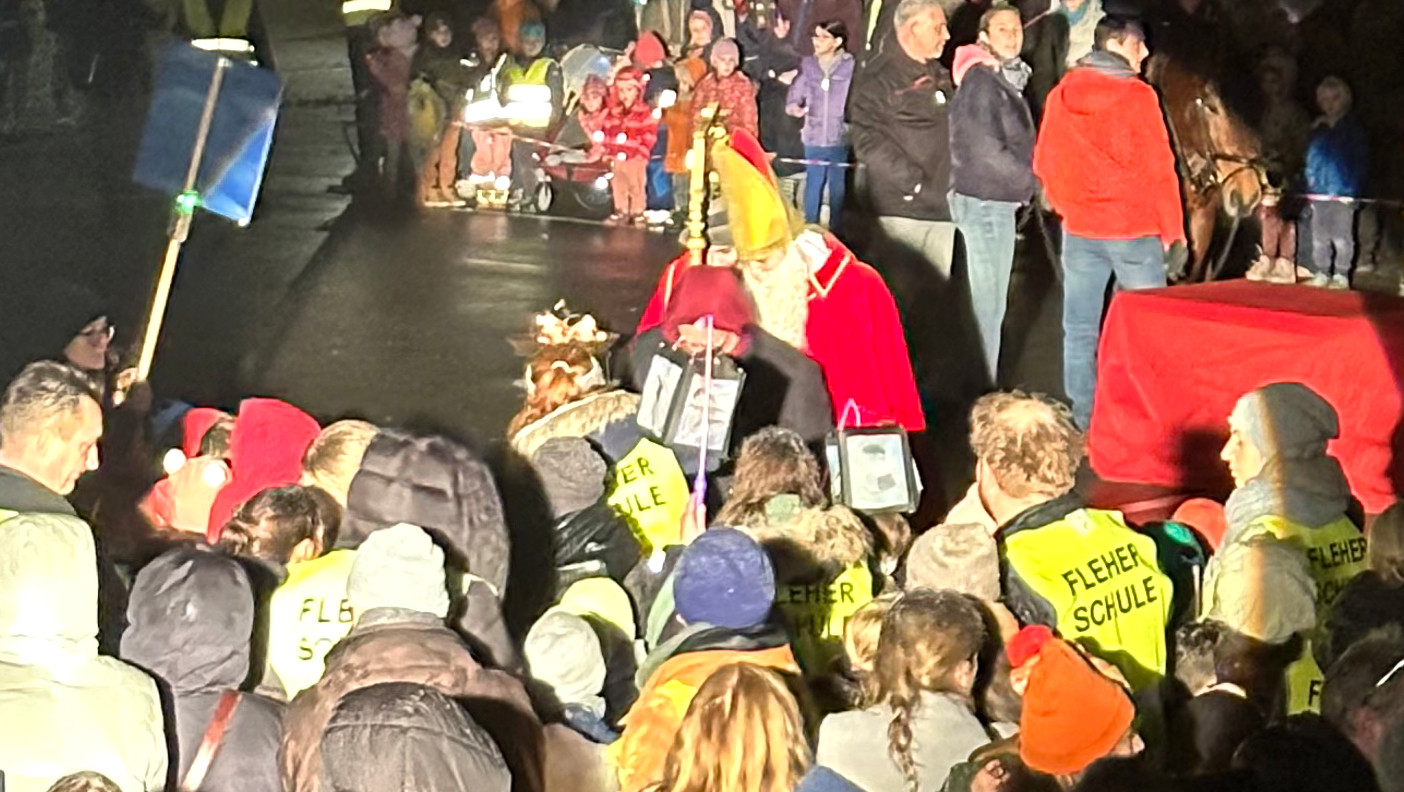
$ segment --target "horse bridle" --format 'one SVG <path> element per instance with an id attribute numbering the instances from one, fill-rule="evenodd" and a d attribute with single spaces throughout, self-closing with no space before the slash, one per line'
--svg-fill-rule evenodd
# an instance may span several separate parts
<path id="1" fill-rule="evenodd" d="M 1214 112 L 1208 108 L 1202 93 L 1197 93 L 1194 102 L 1203 137 L 1208 147 L 1208 152 L 1194 152 L 1195 159 L 1202 160 L 1197 166 L 1191 162 L 1191 154 L 1187 151 L 1180 140 L 1173 123 L 1169 124 L 1175 144 L 1186 164 L 1190 183 L 1201 192 L 1220 190 L 1230 181 L 1244 171 L 1252 170 L 1260 186 L 1265 190 L 1270 186 L 1265 163 L 1261 158 L 1225 153 L 1216 148 L 1206 113 Z M 1228 163 L 1237 165 L 1224 175 L 1220 174 L 1219 163 Z"/>

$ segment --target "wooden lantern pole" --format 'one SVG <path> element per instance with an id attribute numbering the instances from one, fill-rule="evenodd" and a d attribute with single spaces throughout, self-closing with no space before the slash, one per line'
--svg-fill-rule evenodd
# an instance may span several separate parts
<path id="1" fill-rule="evenodd" d="M 165 314 L 176 268 L 183 243 L 187 238 L 198 199 L 196 184 L 224 75 L 229 63 L 228 59 L 219 56 L 207 92 L 182 193 L 176 198 L 175 207 L 168 237 L 168 244 L 157 282 L 145 328 L 137 370 L 136 381 L 144 381 L 148 379 Z"/>

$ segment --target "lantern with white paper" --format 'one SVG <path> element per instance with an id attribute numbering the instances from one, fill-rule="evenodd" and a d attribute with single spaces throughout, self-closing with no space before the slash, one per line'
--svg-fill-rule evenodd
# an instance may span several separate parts
<path id="1" fill-rule="evenodd" d="M 868 513 L 911 512 L 915 510 L 920 497 L 922 485 L 913 460 L 906 430 L 897 424 L 847 428 L 847 419 L 851 411 L 856 415 L 857 407 L 851 401 L 845 407 L 838 429 L 828 435 L 825 446 L 826 458 L 829 470 L 831 499 L 854 510 Z"/>
<path id="2" fill-rule="evenodd" d="M 746 374 L 729 356 L 713 354 L 709 381 L 707 376 L 705 351 L 691 356 L 679 350 L 663 348 L 653 355 L 648 367 L 637 417 L 637 425 L 651 439 L 674 448 L 683 447 L 701 449 L 705 435 L 707 455 L 719 459 L 725 457 L 729 448 L 734 416 Z"/>

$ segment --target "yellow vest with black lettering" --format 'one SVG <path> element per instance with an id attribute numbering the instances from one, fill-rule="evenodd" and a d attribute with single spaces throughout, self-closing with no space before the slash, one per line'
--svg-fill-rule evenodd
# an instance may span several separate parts
<path id="1" fill-rule="evenodd" d="M 1022 585 L 1026 592 L 1013 592 L 1012 597 L 1034 595 L 1050 611 L 1056 624 L 1052 625 L 1063 638 L 1079 643 L 1095 655 L 1117 666 L 1137 691 L 1164 675 L 1167 664 L 1166 628 L 1172 604 L 1172 583 L 1158 568 L 1155 541 L 1129 528 L 1119 512 L 1082 508 L 1044 526 L 1011 531 L 1004 536 L 1004 548 L 1013 590 Z M 1024 619 L 1027 609 L 1012 601 L 1011 608 Z"/>
<path id="2" fill-rule="evenodd" d="M 1242 534 L 1244 538 L 1260 533 L 1268 533 L 1301 549 L 1307 556 L 1312 577 L 1317 587 L 1317 625 L 1324 625 L 1331 606 L 1340 592 L 1349 581 L 1367 568 L 1366 553 L 1367 541 L 1360 529 L 1344 515 L 1322 526 L 1310 528 L 1275 515 L 1261 517 L 1249 524 Z M 1313 657 L 1311 641 L 1306 640 L 1302 656 L 1287 668 L 1288 714 L 1320 711 L 1320 696 L 1324 675 Z"/>
<path id="3" fill-rule="evenodd" d="M 775 601 L 785 618 L 796 660 L 808 676 L 819 676 L 832 672 L 834 659 L 843 654 L 843 638 L 846 624 L 856 611 L 873 599 L 873 576 L 866 562 L 861 560 L 827 582 L 808 585 L 777 585 Z"/>
<path id="4" fill-rule="evenodd" d="M 314 685 L 322 676 L 326 653 L 353 628 L 356 617 L 346 592 L 348 579 L 356 554 L 354 550 L 338 549 L 312 560 L 290 564 L 286 581 L 274 591 L 270 601 L 268 655 L 270 664 L 278 676 L 290 700 L 300 691 Z"/>
<path id="5" fill-rule="evenodd" d="M 667 447 L 644 438 L 616 462 L 614 488 L 606 502 L 628 518 L 645 544 L 645 553 L 679 543 L 682 518 L 685 512 L 690 492 L 687 480 L 673 451 Z"/>

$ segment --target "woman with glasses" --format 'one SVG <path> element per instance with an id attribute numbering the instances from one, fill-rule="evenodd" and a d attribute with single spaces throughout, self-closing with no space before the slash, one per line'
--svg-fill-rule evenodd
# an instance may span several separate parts
<path id="1" fill-rule="evenodd" d="M 824 190 L 827 184 L 829 202 L 829 228 L 838 231 L 845 190 L 845 169 L 850 153 L 847 125 L 844 121 L 845 108 L 854 71 L 854 58 L 846 49 L 849 32 L 842 21 L 830 20 L 815 25 L 812 34 L 814 54 L 803 59 L 799 72 L 788 92 L 787 113 L 804 119 L 802 137 L 806 161 L 805 213 L 807 222 L 817 223 L 820 219 Z"/>

